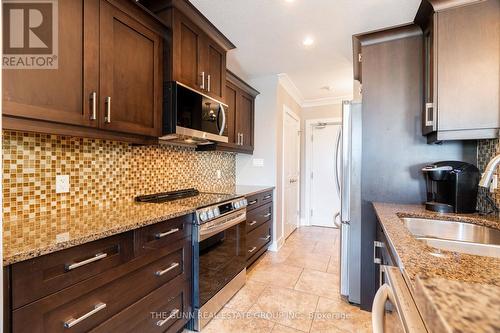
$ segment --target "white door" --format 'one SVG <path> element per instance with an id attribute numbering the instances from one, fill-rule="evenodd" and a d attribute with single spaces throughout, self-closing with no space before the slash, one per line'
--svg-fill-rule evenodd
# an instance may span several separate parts
<path id="1" fill-rule="evenodd" d="M 284 198 L 283 203 L 284 207 L 283 211 L 284 219 L 284 233 L 286 239 L 297 227 L 299 223 L 299 200 L 300 196 L 299 187 L 300 163 L 300 120 L 292 113 L 285 108 L 284 117 L 284 129 L 283 152 L 283 180 Z"/>
<path id="2" fill-rule="evenodd" d="M 341 125 L 329 123 L 312 124 L 311 149 L 310 159 L 311 181 L 310 196 L 309 200 L 310 204 L 310 225 L 330 227 L 338 227 L 334 220 L 339 218 L 339 214 L 341 205 L 340 196 L 339 178 L 338 171 L 341 168 L 339 164 L 341 159 L 339 153 L 340 149 L 339 145 L 340 143 Z"/>

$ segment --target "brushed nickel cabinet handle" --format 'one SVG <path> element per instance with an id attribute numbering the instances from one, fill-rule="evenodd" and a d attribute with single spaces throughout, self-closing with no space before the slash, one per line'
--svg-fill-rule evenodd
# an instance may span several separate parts
<path id="1" fill-rule="evenodd" d="M 93 91 L 90 96 L 91 109 L 90 120 L 96 120 L 97 116 L 97 95 L 96 91 Z"/>
<path id="2" fill-rule="evenodd" d="M 272 198 L 272 195 L 268 195 L 263 198 L 265 200 Z"/>
<path id="3" fill-rule="evenodd" d="M 262 239 L 266 241 L 270 239 L 271 237 L 271 235 L 269 235 L 263 238 Z"/>
<path id="4" fill-rule="evenodd" d="M 263 216 L 266 218 L 271 216 L 271 213 L 268 213 Z"/>
<path id="5" fill-rule="evenodd" d="M 88 259 L 78 262 L 71 264 L 66 264 L 65 266 L 65 270 L 68 271 L 72 270 L 77 268 L 100 260 L 106 257 L 107 257 L 108 254 L 106 253 L 97 253 L 92 257 Z"/>
<path id="6" fill-rule="evenodd" d="M 173 310 L 172 310 L 169 316 L 163 320 L 157 321 L 156 325 L 160 327 L 164 325 L 166 323 L 171 319 L 175 317 L 179 312 L 179 309 L 175 309 Z"/>
<path id="7" fill-rule="evenodd" d="M 211 88 L 211 75 L 209 75 L 211 74 L 207 75 L 207 91 L 210 92 Z"/>
<path id="8" fill-rule="evenodd" d="M 256 249 L 256 247 L 251 248 L 253 249 L 248 250 L 249 253 L 253 253 Z"/>
<path id="9" fill-rule="evenodd" d="M 111 123 L 111 97 L 109 96 L 108 95 L 105 99 L 106 112 L 104 121 L 106 122 L 104 123 Z"/>
<path id="10" fill-rule="evenodd" d="M 256 224 L 258 222 L 256 221 L 252 221 L 252 222 L 248 224 L 251 226 L 252 226 Z"/>
<path id="11" fill-rule="evenodd" d="M 94 309 L 93 309 L 85 314 L 78 318 L 72 318 L 65 322 L 64 323 L 64 327 L 66 328 L 70 328 L 81 322 L 86 319 L 100 311 L 106 308 L 106 304 L 104 303 L 99 303 L 94 306 Z"/>
<path id="12" fill-rule="evenodd" d="M 200 87 L 203 91 L 205 88 L 205 72 L 203 72 L 205 71 L 201 72 L 202 84 L 201 83 Z"/>
<path id="13" fill-rule="evenodd" d="M 244 143 L 244 133 L 241 133 L 241 144 L 243 147 Z"/>
<path id="14" fill-rule="evenodd" d="M 163 233 L 159 233 L 155 234 L 155 238 L 158 239 L 159 239 L 168 235 L 175 233 L 179 231 L 179 228 L 175 228 Z"/>
<path id="15" fill-rule="evenodd" d="M 159 277 L 172 270 L 179 266 L 179 263 L 174 262 L 167 268 L 163 270 L 157 271 L 156 270 L 155 275 Z"/>
<path id="16" fill-rule="evenodd" d="M 253 201 L 248 202 L 248 206 L 253 205 L 257 203 L 257 200 L 253 200 Z"/>

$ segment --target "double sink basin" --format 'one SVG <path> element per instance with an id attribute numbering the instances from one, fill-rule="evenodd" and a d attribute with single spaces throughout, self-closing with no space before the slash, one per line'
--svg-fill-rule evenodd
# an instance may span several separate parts
<path id="1" fill-rule="evenodd" d="M 402 219 L 405 225 L 412 235 L 418 240 L 424 241 L 429 246 L 438 249 L 476 255 L 500 258 L 500 230 L 478 225 L 456 221 L 441 220 L 422 218 L 416 218 L 408 217 Z"/>

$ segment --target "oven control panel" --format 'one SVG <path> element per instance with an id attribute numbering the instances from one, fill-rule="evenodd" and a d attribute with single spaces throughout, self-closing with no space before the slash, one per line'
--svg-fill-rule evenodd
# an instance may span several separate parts
<path id="1" fill-rule="evenodd" d="M 202 224 L 218 218 L 227 214 L 233 211 L 247 207 L 247 200 L 244 198 L 236 198 L 236 199 L 221 203 L 211 206 L 200 209 L 196 211 L 197 221 L 198 224 Z"/>

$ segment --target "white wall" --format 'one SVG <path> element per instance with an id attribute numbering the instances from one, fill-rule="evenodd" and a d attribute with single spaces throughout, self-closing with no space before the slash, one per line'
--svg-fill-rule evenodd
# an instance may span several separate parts
<path id="1" fill-rule="evenodd" d="M 306 195 L 305 197 L 306 189 L 306 176 L 305 172 L 306 166 L 306 140 L 310 140 L 310 136 L 308 139 L 305 134 L 305 121 L 311 119 L 337 118 L 341 119 L 342 115 L 342 104 L 338 103 L 340 104 L 323 105 L 322 106 L 308 107 L 303 108 L 301 115 L 301 130 L 304 135 L 301 136 L 301 169 L 300 186 L 301 190 L 300 203 L 301 220 L 301 224 L 305 224 L 306 215 L 307 213 L 305 209 Z"/>

